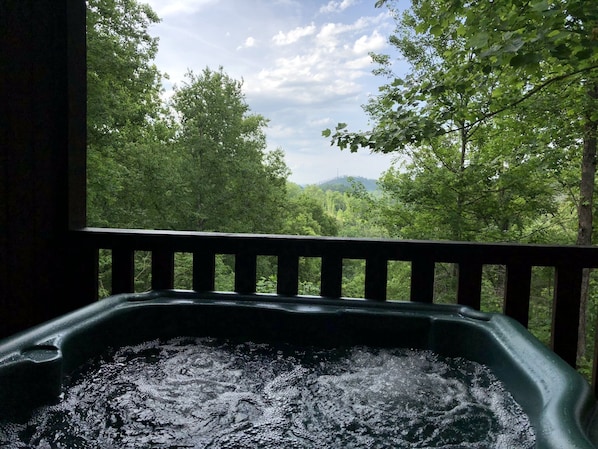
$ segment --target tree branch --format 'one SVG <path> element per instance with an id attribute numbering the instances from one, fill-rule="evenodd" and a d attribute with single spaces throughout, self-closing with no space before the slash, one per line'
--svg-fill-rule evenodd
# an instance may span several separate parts
<path id="1" fill-rule="evenodd" d="M 470 128 L 484 121 L 497 115 L 518 105 L 553 83 L 567 79 L 578 74 L 596 69 L 598 69 L 598 64 L 587 67 L 568 73 L 551 78 L 532 89 L 517 100 L 497 110 L 484 115 L 480 118 L 467 125 L 451 129 L 442 133 L 442 134 L 446 134 L 458 131 L 460 131 L 466 127 Z"/>

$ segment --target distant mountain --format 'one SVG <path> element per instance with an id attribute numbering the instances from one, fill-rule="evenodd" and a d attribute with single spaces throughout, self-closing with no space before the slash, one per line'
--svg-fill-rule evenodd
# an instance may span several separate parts
<path id="1" fill-rule="evenodd" d="M 378 187 L 375 179 L 370 179 L 362 177 L 356 176 L 342 176 L 344 177 L 339 177 L 317 184 L 323 191 L 329 190 L 333 190 L 343 192 L 348 191 L 352 189 L 352 183 L 358 182 L 364 185 L 366 191 L 371 192 L 376 191 Z"/>

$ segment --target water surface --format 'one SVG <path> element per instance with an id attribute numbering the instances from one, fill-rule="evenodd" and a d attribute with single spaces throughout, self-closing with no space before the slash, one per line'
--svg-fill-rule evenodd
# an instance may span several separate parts
<path id="1" fill-rule="evenodd" d="M 428 351 L 358 347 L 328 349 L 299 347 L 282 344 L 235 343 L 211 338 L 177 338 L 166 342 L 154 341 L 135 346 L 123 347 L 89 363 L 67 383 L 60 404 L 40 409 L 27 424 L 0 424 L 0 448 L 190 448 L 215 449 L 250 448 L 271 449 L 344 448 L 348 449 L 419 448 L 526 448 L 534 446 L 535 437 L 527 416 L 491 372 L 482 365 L 459 358 L 447 359 Z"/>

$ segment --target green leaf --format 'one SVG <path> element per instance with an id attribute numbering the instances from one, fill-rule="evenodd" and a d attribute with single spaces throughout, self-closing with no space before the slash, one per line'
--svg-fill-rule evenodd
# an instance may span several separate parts
<path id="1" fill-rule="evenodd" d="M 549 5 L 547 0 L 542 0 L 538 2 L 531 5 L 531 9 L 537 12 L 543 12 L 548 10 L 549 9 Z"/>
<path id="2" fill-rule="evenodd" d="M 330 137 L 332 132 L 331 131 L 330 129 L 326 129 L 322 131 L 322 136 L 328 138 Z"/>
<path id="3" fill-rule="evenodd" d="M 575 57 L 579 60 L 583 60 L 590 59 L 594 54 L 594 50 L 590 48 L 586 48 L 575 53 Z"/>
<path id="4" fill-rule="evenodd" d="M 436 24 L 430 28 L 430 33 L 435 36 L 440 36 L 444 30 L 442 26 L 440 24 Z"/>
<path id="5" fill-rule="evenodd" d="M 429 25 L 424 22 L 422 22 L 415 27 L 415 31 L 418 33 L 425 33 L 428 29 L 429 27 L 427 26 Z"/>
<path id="6" fill-rule="evenodd" d="M 509 62 L 510 66 L 515 67 L 522 67 L 527 65 L 528 63 L 527 55 L 525 54 L 518 54 L 511 58 Z"/>
<path id="7" fill-rule="evenodd" d="M 571 54 L 571 49 L 567 46 L 563 44 L 561 44 L 550 50 L 550 53 L 557 58 L 563 60 L 570 58 Z"/>
<path id="8" fill-rule="evenodd" d="M 487 46 L 489 38 L 489 34 L 485 32 L 481 32 L 473 36 L 469 41 L 469 45 L 475 48 L 484 48 Z"/>
<path id="9" fill-rule="evenodd" d="M 497 98 L 503 95 L 504 93 L 504 88 L 500 87 L 496 87 L 498 88 L 493 89 L 491 95 L 492 98 Z"/>

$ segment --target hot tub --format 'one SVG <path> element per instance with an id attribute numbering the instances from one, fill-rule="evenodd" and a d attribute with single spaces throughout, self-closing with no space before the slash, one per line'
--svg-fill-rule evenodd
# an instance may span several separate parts
<path id="1" fill-rule="evenodd" d="M 402 348 L 431 351 L 443 357 L 466 359 L 487 366 L 502 383 L 528 417 L 534 433 L 537 448 L 594 448 L 598 440 L 594 418 L 596 406 L 587 383 L 579 374 L 546 348 L 517 323 L 502 315 L 481 313 L 465 307 L 398 302 L 374 302 L 358 300 L 332 300 L 317 298 L 289 298 L 277 296 L 169 291 L 114 296 L 0 342 L 0 422 L 22 422 L 28 420 L 37 406 L 59 402 L 64 379 L 88 360 L 112 348 L 138 344 L 145 341 L 166 340 L 181 336 L 218 338 L 237 341 L 274 342 L 321 348 L 349 347 Z"/>

